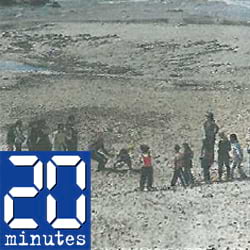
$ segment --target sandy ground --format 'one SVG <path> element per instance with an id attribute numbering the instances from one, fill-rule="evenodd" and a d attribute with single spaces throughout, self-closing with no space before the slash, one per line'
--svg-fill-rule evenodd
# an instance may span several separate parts
<path id="1" fill-rule="evenodd" d="M 0 27 L 0 49 L 1 61 L 15 61 L 43 68 L 38 72 L 17 72 L 0 70 L 0 109 L 1 141 L 3 149 L 7 125 L 20 118 L 27 124 L 30 120 L 45 116 L 53 132 L 58 121 L 64 121 L 69 114 L 76 114 L 80 140 L 80 149 L 85 150 L 96 128 L 104 129 L 108 148 L 114 153 L 124 146 L 132 145 L 135 149 L 132 153 L 134 168 L 140 168 L 137 158 L 139 154 L 138 146 L 142 143 L 149 144 L 156 159 L 154 166 L 155 186 L 169 185 L 172 172 L 173 147 L 175 143 L 190 142 L 195 153 L 194 167 L 193 171 L 197 180 L 201 180 L 201 169 L 199 163 L 199 155 L 203 133 L 202 126 L 207 111 L 214 112 L 217 123 L 227 133 L 236 132 L 245 147 L 245 135 L 250 122 L 250 95 L 249 84 L 250 54 L 249 44 L 250 34 L 248 25 L 223 25 L 217 20 L 206 17 L 198 19 L 179 11 L 169 12 L 168 19 L 150 19 L 146 14 L 149 6 L 145 5 L 139 12 L 138 17 L 125 22 L 104 21 L 108 12 L 97 10 L 104 15 L 102 22 L 96 21 L 96 14 L 92 14 L 92 20 L 76 15 L 74 11 L 68 12 L 64 21 L 62 14 L 58 19 L 49 13 L 45 19 L 37 8 L 31 19 L 27 18 L 30 10 L 22 9 L 22 15 L 14 19 L 3 15 Z M 136 172 L 128 173 L 95 173 L 96 166 L 93 162 L 92 185 L 92 243 L 93 249 L 109 248 L 113 249 L 139 247 L 174 249 L 228 249 L 246 249 L 250 242 L 249 215 L 248 211 L 250 186 L 248 181 L 207 185 L 203 185 L 185 190 L 180 187 L 175 191 L 162 191 L 151 193 L 132 192 L 138 185 L 139 176 Z M 114 159 L 110 159 L 107 167 L 111 167 Z M 13 8 L 13 15 L 20 12 Z M 244 170 L 248 171 L 246 161 Z"/>

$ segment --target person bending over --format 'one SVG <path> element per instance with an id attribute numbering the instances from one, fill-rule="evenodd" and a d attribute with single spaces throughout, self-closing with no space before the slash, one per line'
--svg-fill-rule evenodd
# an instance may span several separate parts
<path id="1" fill-rule="evenodd" d="M 91 155 L 92 159 L 98 162 L 98 166 L 97 171 L 101 171 L 104 170 L 106 164 L 108 160 L 109 159 L 105 156 L 110 156 L 110 155 L 106 149 L 105 150 L 104 141 L 103 133 L 99 133 L 97 137 L 97 139 L 94 143 L 90 144 L 89 149 L 90 152 L 91 150 Z"/>

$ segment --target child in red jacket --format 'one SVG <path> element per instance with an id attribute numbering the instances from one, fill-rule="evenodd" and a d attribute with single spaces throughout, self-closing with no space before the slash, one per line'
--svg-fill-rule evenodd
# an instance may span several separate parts
<path id="1" fill-rule="evenodd" d="M 146 190 L 144 191 L 152 190 L 153 178 L 153 174 L 152 159 L 149 146 L 145 145 L 141 145 L 140 148 L 142 153 L 141 156 L 141 163 L 143 163 L 143 166 L 141 170 L 140 185 L 140 190 L 142 191 Z M 147 183 L 147 185 L 145 188 L 145 184 Z"/>

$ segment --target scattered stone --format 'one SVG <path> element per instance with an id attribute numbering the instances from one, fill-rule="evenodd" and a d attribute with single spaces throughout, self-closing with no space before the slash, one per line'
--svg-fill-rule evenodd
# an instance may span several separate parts
<path id="1" fill-rule="evenodd" d="M 213 198 L 215 196 L 213 194 L 209 193 L 210 194 L 206 194 L 202 195 L 202 198 Z"/>
<path id="2" fill-rule="evenodd" d="M 19 13 L 14 17 L 19 18 L 23 16 L 23 14 L 21 13 Z"/>
<path id="3" fill-rule="evenodd" d="M 7 38 L 7 37 L 11 37 L 11 36 L 10 32 L 3 32 L 2 35 L 2 37 Z"/>
<path id="4" fill-rule="evenodd" d="M 205 250 L 216 250 L 216 248 L 212 245 L 211 246 L 207 246 L 209 247 Z"/>
<path id="5" fill-rule="evenodd" d="M 54 2 L 50 2 L 46 4 L 46 6 L 54 8 L 59 8 L 62 6 L 56 1 L 52 1 Z"/>

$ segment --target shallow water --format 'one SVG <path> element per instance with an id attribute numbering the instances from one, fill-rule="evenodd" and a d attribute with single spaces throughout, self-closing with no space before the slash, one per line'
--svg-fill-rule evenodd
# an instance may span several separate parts
<path id="1" fill-rule="evenodd" d="M 72 1 L 66 0 L 57 0 L 60 2 L 64 4 L 69 5 L 75 4 L 76 5 L 80 5 L 88 3 L 93 3 L 91 4 L 98 3 L 102 3 L 117 4 L 122 3 L 141 2 L 172 2 L 168 0 L 70 0 Z M 250 8 L 250 0 L 210 0 L 208 1 L 219 2 L 224 2 L 230 5 L 236 5 L 244 7 Z M 194 3 L 195 5 L 195 1 L 193 1 Z M 192 0 L 189 1 L 192 2 Z M 183 2 L 185 2 L 184 0 Z"/>
<path id="2" fill-rule="evenodd" d="M 39 72 L 48 71 L 44 68 L 38 67 L 22 63 L 13 61 L 8 61 L 0 60 L 0 73 L 1 71 L 18 72 Z"/>
<path id="3" fill-rule="evenodd" d="M 236 5 L 248 8 L 250 8 L 250 0 L 220 0 L 230 5 Z"/>
<path id="4" fill-rule="evenodd" d="M 208 16 L 213 17 L 230 20 L 237 21 L 250 22 L 250 0 L 57 0 L 60 4 L 62 8 L 52 8 L 47 5 L 38 7 L 24 6 L 20 5 L 9 7 L 0 7 L 0 20 L 7 20 L 15 18 L 32 19 L 46 18 L 51 16 L 56 17 L 56 20 L 74 19 L 74 13 L 76 13 L 75 21 L 81 18 L 79 13 L 87 11 L 89 19 L 93 20 L 98 19 L 109 19 L 103 11 L 102 7 L 105 5 L 104 9 L 110 8 L 112 11 L 112 7 L 116 11 L 120 12 L 119 4 L 121 8 L 128 8 L 127 11 L 132 10 L 133 14 L 142 18 L 148 16 L 148 13 L 141 14 L 140 10 L 144 8 L 144 2 L 148 8 L 150 2 L 152 9 L 156 3 L 156 8 L 163 4 L 170 9 L 181 9 L 187 14 L 204 17 Z M 149 17 L 153 19 L 163 18 L 166 16 L 160 13 L 161 17 L 157 16 L 157 11 L 154 15 Z M 2 26 L 2 29 L 8 29 L 8 27 Z M 135 13 L 138 8 L 138 15 Z M 95 15 L 91 16 L 92 11 Z M 93 10 L 97 8 L 96 12 Z M 1 21 L 0 26 L 1 28 Z"/>

